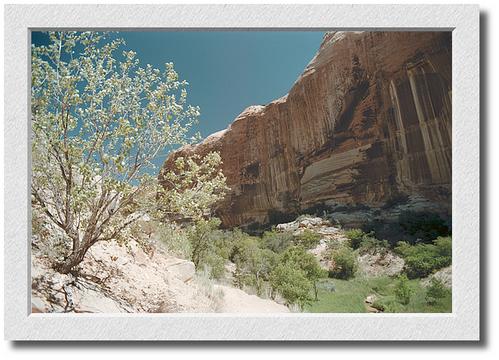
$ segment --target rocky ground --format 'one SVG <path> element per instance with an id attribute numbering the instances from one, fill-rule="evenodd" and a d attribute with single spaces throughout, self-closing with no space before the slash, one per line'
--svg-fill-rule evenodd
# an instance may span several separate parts
<path id="1" fill-rule="evenodd" d="M 33 249 L 32 262 L 32 312 L 72 312 L 76 313 L 93 312 L 109 313 L 126 312 L 168 313 L 173 312 L 289 312 L 287 307 L 223 285 L 216 285 L 210 280 L 196 274 L 192 262 L 170 256 L 159 247 L 147 254 L 135 241 L 131 241 L 127 247 L 121 246 L 114 242 L 98 243 L 90 250 L 81 266 L 81 270 L 78 276 L 60 274 L 51 269 L 48 259 Z"/>
<path id="2" fill-rule="evenodd" d="M 301 216 L 297 220 L 287 223 L 277 225 L 276 229 L 279 231 L 287 231 L 292 232 L 295 236 L 300 234 L 307 229 L 321 235 L 320 243 L 314 248 L 309 251 L 316 256 L 322 266 L 328 271 L 333 265 L 327 254 L 329 249 L 333 246 L 342 244 L 348 240 L 343 229 L 337 226 L 332 226 L 329 221 L 319 217 L 305 216 Z M 373 253 L 359 254 L 357 259 L 359 267 L 358 274 L 367 277 L 386 276 L 394 276 L 400 274 L 404 267 L 404 261 L 401 257 L 388 250 L 378 253 Z"/>
<path id="3" fill-rule="evenodd" d="M 292 232 L 294 236 L 298 236 L 306 230 L 309 230 L 319 234 L 321 237 L 318 246 L 308 251 L 316 257 L 324 269 L 328 270 L 332 265 L 327 256 L 327 252 L 332 244 L 340 244 L 348 240 L 341 229 L 339 227 L 331 226 L 330 222 L 319 217 L 305 216 L 301 216 L 294 221 L 287 223 L 277 225 L 275 230 L 285 232 Z"/>
<path id="4" fill-rule="evenodd" d="M 233 264 L 227 263 L 227 278 L 216 283 L 205 276 L 196 272 L 194 264 L 190 261 L 171 256 L 158 242 L 145 247 L 138 244 L 134 239 L 124 247 L 113 241 L 98 243 L 90 249 L 77 275 L 63 275 L 53 270 L 50 265 L 49 257 L 35 244 L 32 248 L 32 312 L 71 312 L 75 313 L 94 312 L 110 313 L 123 312 L 172 313 L 183 312 L 264 313 L 289 312 L 288 307 L 268 299 L 264 299 L 233 287 L 230 275 L 234 270 Z M 296 236 L 307 230 L 317 233 L 321 237 L 317 246 L 309 251 L 317 258 L 324 269 L 329 270 L 334 266 L 329 253 L 332 248 L 348 241 L 344 230 L 319 217 L 301 216 L 294 221 L 277 225 L 276 231 L 289 232 Z M 357 253 L 358 266 L 357 275 L 366 278 L 385 276 L 394 277 L 404 270 L 404 260 L 386 248 L 381 252 Z M 432 277 L 438 278 L 449 288 L 452 283 L 452 268 L 447 267 L 422 280 L 422 286 L 428 286 Z M 375 300 L 376 295 L 372 294 L 365 299 L 365 307 L 370 313 L 379 311 L 371 306 Z"/>
<path id="5" fill-rule="evenodd" d="M 402 258 L 390 251 L 386 251 L 382 253 L 371 253 L 363 254 L 358 256 L 359 274 L 369 277 L 382 276 L 394 276 L 400 274 L 404 267 L 404 261 Z"/>
<path id="6" fill-rule="evenodd" d="M 432 278 L 435 278 L 441 281 L 442 281 L 443 285 L 447 287 L 448 288 L 452 288 L 452 266 L 448 266 L 439 270 L 433 274 L 422 280 L 423 287 L 424 286 L 429 286 L 430 283 Z"/>

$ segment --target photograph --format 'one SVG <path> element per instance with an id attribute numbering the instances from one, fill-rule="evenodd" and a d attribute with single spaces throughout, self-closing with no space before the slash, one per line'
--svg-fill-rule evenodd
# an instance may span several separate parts
<path id="1" fill-rule="evenodd" d="M 238 314 L 363 313 L 372 318 L 381 313 L 453 313 L 453 231 L 453 33 L 448 29 L 367 29 L 363 31 L 315 29 L 185 29 L 34 29 L 29 32 L 29 195 L 30 313 L 106 313 L 234 313 Z"/>

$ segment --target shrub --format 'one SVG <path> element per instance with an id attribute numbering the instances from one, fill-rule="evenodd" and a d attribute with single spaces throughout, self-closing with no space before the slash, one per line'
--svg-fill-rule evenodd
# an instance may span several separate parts
<path id="1" fill-rule="evenodd" d="M 181 258 L 187 259 L 191 259 L 191 244 L 188 236 L 186 231 L 173 224 L 165 223 L 157 223 L 157 230 L 159 239 L 169 253 Z"/>
<path id="2" fill-rule="evenodd" d="M 411 254 L 413 246 L 412 246 L 408 243 L 404 241 L 399 241 L 394 248 L 394 252 L 399 255 L 405 258 Z"/>
<path id="3" fill-rule="evenodd" d="M 68 274 L 77 268 L 90 248 L 99 242 L 115 240 L 125 244 L 129 239 L 130 227 L 146 213 L 158 218 L 169 217 L 172 212 L 192 216 L 204 216 L 226 194 L 225 178 L 220 170 L 221 160 L 219 153 L 209 153 L 192 166 L 188 165 L 178 173 L 164 174 L 165 188 L 161 187 L 152 175 L 155 171 L 155 163 L 163 149 L 195 141 L 197 137 L 191 137 L 199 117 L 199 108 L 187 104 L 187 82 L 180 79 L 172 63 L 167 63 L 162 71 L 149 66 L 141 67 L 134 51 L 121 51 L 125 40 L 99 32 L 78 32 L 59 31 L 48 33 L 48 44 L 31 47 L 31 144 L 32 164 L 31 191 L 33 206 L 43 211 L 52 225 L 58 227 L 70 241 L 70 253 L 54 266 L 62 274 Z M 173 183 L 166 185 L 172 177 Z"/>
<path id="4" fill-rule="evenodd" d="M 436 246 L 440 256 L 448 258 L 452 258 L 452 238 L 450 237 L 438 237 L 434 242 L 435 246 Z"/>
<path id="5" fill-rule="evenodd" d="M 359 229 L 350 229 L 345 232 L 345 236 L 350 240 L 350 245 L 353 249 L 357 249 L 366 235 L 366 233 Z"/>
<path id="6" fill-rule="evenodd" d="M 315 248 L 319 243 L 321 238 L 321 236 L 315 232 L 308 229 L 305 229 L 303 232 L 294 239 L 294 243 L 297 245 L 303 246 L 304 248 L 309 249 Z"/>
<path id="7" fill-rule="evenodd" d="M 208 269 L 212 277 L 217 278 L 221 277 L 224 272 L 224 267 L 227 256 L 227 252 L 222 245 L 224 243 L 225 237 L 223 232 L 217 229 L 221 221 L 215 217 L 209 220 L 200 220 L 188 229 L 187 233 L 191 246 L 191 259 L 194 263 L 197 269 Z"/>
<path id="8" fill-rule="evenodd" d="M 357 269 L 357 258 L 355 252 L 350 248 L 346 247 L 342 247 L 337 250 L 334 250 L 332 254 L 332 258 L 334 265 L 332 269 L 330 269 L 329 274 L 332 277 L 342 279 L 348 279 L 354 276 Z"/>
<path id="9" fill-rule="evenodd" d="M 399 242 L 394 250 L 404 258 L 405 262 L 407 276 L 410 278 L 426 277 L 436 270 L 451 264 L 452 260 L 451 256 L 452 252 L 451 238 L 449 237 L 444 238 L 440 237 L 434 241 L 434 244 L 418 244 L 412 246 L 403 242 Z"/>
<path id="10" fill-rule="evenodd" d="M 410 286 L 409 283 L 408 277 L 404 274 L 400 275 L 399 275 L 395 290 L 395 295 L 397 299 L 401 304 L 405 305 L 409 304 L 413 291 Z"/>
<path id="11" fill-rule="evenodd" d="M 201 266 L 210 274 L 211 278 L 220 279 L 225 273 L 225 267 L 226 259 L 216 252 L 209 252 L 203 260 Z"/>
<path id="12" fill-rule="evenodd" d="M 327 272 L 322 268 L 315 257 L 300 246 L 295 246 L 288 248 L 279 258 L 280 263 L 287 263 L 294 267 L 294 268 L 298 268 L 304 271 L 308 280 L 311 282 L 314 290 L 315 299 L 317 300 L 317 284 L 318 280 L 327 276 Z"/>
<path id="13" fill-rule="evenodd" d="M 262 295 L 263 293 L 265 283 L 264 282 L 269 280 L 270 274 L 275 265 L 276 259 L 275 253 L 268 249 L 261 248 L 258 239 L 250 236 L 243 236 L 238 239 L 237 245 L 235 244 L 232 256 L 232 259 L 236 265 L 236 271 L 234 275 L 236 285 L 241 288 L 244 286 L 250 286 L 255 288 L 257 295 Z"/>
<path id="14" fill-rule="evenodd" d="M 378 253 L 382 253 L 382 254 L 387 252 L 389 246 L 387 241 L 385 240 L 379 240 L 373 237 L 367 236 L 366 235 L 362 241 L 359 247 L 359 252 L 362 254 L 370 253 L 371 254 Z"/>
<path id="15" fill-rule="evenodd" d="M 286 299 L 287 305 L 296 304 L 302 308 L 313 300 L 311 296 L 312 284 L 307 278 L 305 271 L 296 267 L 291 263 L 286 262 L 278 265 L 271 274 L 270 281 L 273 289 Z"/>
<path id="16" fill-rule="evenodd" d="M 294 239 L 292 234 L 288 232 L 278 232 L 274 230 L 264 232 L 262 239 L 264 246 L 276 253 L 280 253 L 290 246 L 294 244 Z"/>
<path id="17" fill-rule="evenodd" d="M 442 299 L 450 294 L 451 290 L 445 287 L 444 283 L 439 279 L 434 277 L 430 280 L 430 284 L 427 289 L 425 298 L 427 303 L 430 305 L 434 305 Z"/>

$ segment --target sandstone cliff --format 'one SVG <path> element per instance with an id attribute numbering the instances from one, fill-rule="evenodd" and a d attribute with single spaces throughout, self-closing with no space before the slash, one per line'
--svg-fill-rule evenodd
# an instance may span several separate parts
<path id="1" fill-rule="evenodd" d="M 224 173 L 232 191 L 224 203 L 218 207 L 218 215 L 226 227 L 262 223 L 277 222 L 288 215 L 295 215 L 310 208 L 324 206 L 329 208 L 365 206 L 376 208 L 404 199 L 450 212 L 451 204 L 451 32 L 336 32 L 326 34 L 319 50 L 287 95 L 265 106 L 251 106 L 241 113 L 227 129 L 212 135 L 196 146 L 185 146 L 168 158 L 164 165 L 167 169 L 178 154 L 204 153 L 214 150 L 221 152 Z"/>

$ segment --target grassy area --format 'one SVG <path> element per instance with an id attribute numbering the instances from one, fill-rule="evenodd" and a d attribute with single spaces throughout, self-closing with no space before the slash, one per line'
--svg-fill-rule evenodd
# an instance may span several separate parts
<path id="1" fill-rule="evenodd" d="M 378 299 L 376 302 L 384 306 L 386 312 L 405 312 L 414 313 L 437 312 L 451 312 L 452 303 L 450 294 L 433 305 L 427 304 L 425 297 L 426 293 L 426 289 L 421 286 L 420 279 L 410 280 L 409 284 L 413 291 L 409 304 L 403 305 L 396 300 L 395 293 L 395 287 L 398 280 L 387 277 L 379 277 L 377 278 L 355 278 L 350 280 L 328 279 L 322 282 L 319 287 L 318 296 L 318 300 L 305 307 L 304 312 L 323 313 L 357 313 L 368 312 L 364 303 L 365 297 L 371 294 L 375 294 Z"/>

